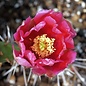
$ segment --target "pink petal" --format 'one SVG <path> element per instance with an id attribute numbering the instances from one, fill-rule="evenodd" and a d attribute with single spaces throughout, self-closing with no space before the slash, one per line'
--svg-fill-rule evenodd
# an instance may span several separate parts
<path id="1" fill-rule="evenodd" d="M 21 48 L 22 58 L 24 56 L 25 50 L 26 49 L 24 43 L 23 42 L 19 42 L 20 50 Z"/>
<path id="2" fill-rule="evenodd" d="M 43 21 L 39 23 L 31 29 L 28 33 L 28 35 L 34 30 L 38 32 L 38 31 L 44 27 L 46 23 Z"/>
<path id="3" fill-rule="evenodd" d="M 36 66 L 32 68 L 32 72 L 35 74 L 40 75 L 46 74 L 46 71 L 42 66 L 38 65 L 40 66 Z"/>
<path id="4" fill-rule="evenodd" d="M 58 29 L 62 31 L 64 33 L 71 31 L 70 30 L 70 28 L 65 20 L 64 20 L 58 25 Z"/>
<path id="5" fill-rule="evenodd" d="M 20 53 L 21 52 L 16 50 L 15 51 L 14 46 L 12 46 L 13 50 L 13 53 L 15 60 L 17 56 L 18 57 Z"/>
<path id="6" fill-rule="evenodd" d="M 76 56 L 76 52 L 72 50 L 67 50 L 69 51 L 65 51 L 65 52 L 61 57 L 61 61 L 62 59 L 65 63 L 69 64 L 75 61 Z"/>
<path id="7" fill-rule="evenodd" d="M 31 64 L 25 59 L 20 57 L 16 57 L 16 59 L 15 59 L 19 65 L 21 65 L 29 68 L 30 66 L 31 68 Z"/>
<path id="8" fill-rule="evenodd" d="M 55 60 L 46 58 L 44 59 L 40 59 L 36 60 L 36 62 L 34 63 L 44 66 L 51 66 L 58 62 L 63 62 L 60 60 Z"/>
<path id="9" fill-rule="evenodd" d="M 55 27 L 53 27 L 52 31 L 57 34 L 62 34 L 62 32 L 58 29 Z"/>
<path id="10" fill-rule="evenodd" d="M 42 21 L 44 18 L 45 17 L 52 11 L 50 10 L 43 10 L 39 12 L 38 12 L 34 18 L 34 20 L 36 24 Z"/>
<path id="11" fill-rule="evenodd" d="M 20 41 L 21 39 L 21 42 L 24 35 L 24 32 L 21 30 L 17 31 L 14 35 L 14 37 L 16 41 Z"/>
<path id="12" fill-rule="evenodd" d="M 38 59 L 36 62 L 36 64 L 39 64 L 43 66 L 46 65 L 44 66 L 48 65 L 51 66 L 56 62 L 52 59 L 45 58 L 47 59 Z"/>
<path id="13" fill-rule="evenodd" d="M 75 32 L 73 27 L 71 23 L 70 22 L 66 20 L 70 28 L 71 33 L 72 37 L 75 37 L 76 36 L 76 32 Z"/>
<path id="14" fill-rule="evenodd" d="M 52 77 L 56 75 L 67 67 L 67 65 L 63 62 L 59 62 L 57 63 L 52 66 L 46 66 L 44 67 L 46 71 L 46 73 L 48 77 Z"/>
<path id="15" fill-rule="evenodd" d="M 30 28 L 29 24 L 30 26 L 31 18 L 29 17 L 24 21 L 23 21 L 22 25 L 18 27 L 17 31 L 14 35 L 15 40 L 18 41 L 21 39 L 21 35 L 23 37 L 26 32 L 29 31 L 29 26 Z"/>
<path id="16" fill-rule="evenodd" d="M 14 33 L 14 38 L 17 42 L 18 41 L 21 39 L 19 30 L 18 32 Z"/>
<path id="17" fill-rule="evenodd" d="M 54 19 L 50 16 L 48 16 L 44 18 L 44 20 L 48 25 L 52 26 L 52 27 L 56 25 L 56 23 L 55 19 Z"/>
<path id="18" fill-rule="evenodd" d="M 25 53 L 26 60 L 27 58 L 29 62 L 34 66 L 34 65 L 36 58 L 34 54 L 35 53 L 30 52 L 32 51 L 26 50 Z"/>
<path id="19" fill-rule="evenodd" d="M 56 40 L 54 44 L 54 45 L 56 49 L 54 55 L 51 57 L 55 56 L 54 57 L 56 56 L 56 58 L 60 58 L 63 53 L 66 49 L 66 44 L 65 43 L 63 34 L 58 34 L 56 38 Z"/>
<path id="20" fill-rule="evenodd" d="M 55 19 L 58 24 L 60 21 L 62 21 L 63 17 L 62 13 L 60 12 L 56 12 L 52 11 L 50 14 L 51 17 Z"/>
<path id="21" fill-rule="evenodd" d="M 70 24 L 69 22 L 64 19 L 65 20 L 61 21 L 61 24 L 60 22 L 57 28 L 63 33 L 65 37 L 68 36 L 69 33 L 71 37 L 73 37 L 77 34 L 76 33 L 73 29 L 73 28 Z"/>
<path id="22" fill-rule="evenodd" d="M 29 30 L 29 25 L 31 21 L 31 18 L 29 17 L 24 21 L 23 21 L 21 26 L 18 27 L 17 31 L 22 30 L 25 32 Z"/>
<path id="23" fill-rule="evenodd" d="M 26 67 L 31 67 L 30 63 L 25 59 L 23 57 L 19 57 L 20 52 L 13 49 L 13 54 L 14 58 L 17 62 L 18 64 Z"/>
<path id="24" fill-rule="evenodd" d="M 70 49 L 74 49 L 74 43 L 73 38 L 69 37 L 68 37 L 66 38 L 65 39 L 65 43 L 67 48 Z"/>

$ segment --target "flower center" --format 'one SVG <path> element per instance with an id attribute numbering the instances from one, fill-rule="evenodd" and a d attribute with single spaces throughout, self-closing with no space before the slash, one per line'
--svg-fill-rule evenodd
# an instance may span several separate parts
<path id="1" fill-rule="evenodd" d="M 53 45 L 54 45 L 54 43 L 55 39 L 53 38 L 46 37 L 47 35 L 48 34 L 44 34 L 41 36 L 37 36 L 33 41 L 34 43 L 32 47 L 31 45 L 32 50 L 36 52 L 35 53 L 39 55 L 40 58 L 44 58 L 50 55 L 56 50 Z"/>

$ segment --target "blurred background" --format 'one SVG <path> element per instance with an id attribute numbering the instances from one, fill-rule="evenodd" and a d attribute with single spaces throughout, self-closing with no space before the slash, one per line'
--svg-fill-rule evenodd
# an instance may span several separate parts
<path id="1" fill-rule="evenodd" d="M 77 52 L 77 58 L 79 58 L 86 59 L 86 0 L 0 0 L 0 34 L 3 38 L 4 37 L 4 33 L 6 33 L 7 24 L 9 26 L 12 37 L 13 35 L 13 34 L 16 30 L 17 28 L 22 22 L 24 20 L 29 16 L 34 17 L 37 12 L 43 9 L 52 9 L 57 12 L 57 11 L 61 11 L 62 12 L 64 17 L 70 21 L 72 22 L 74 28 L 77 33 L 77 35 L 74 40 L 75 42 L 75 48 Z M 14 85 L 16 84 L 11 85 L 13 84 L 10 85 L 10 83 L 6 83 L 4 80 L 5 77 L 0 77 L 0 86 L 24 86 L 24 84 L 22 80 L 22 77 L 19 77 L 19 79 L 15 79 L 14 75 L 12 78 L 16 80 L 17 80 L 17 84 L 18 83 L 21 83 L 20 85 L 18 84 Z M 0 69 L 0 73 L 2 74 L 2 73 L 6 67 L 7 66 L 9 70 L 9 68 L 10 64 L 7 62 L 5 62 Z M 86 78 L 86 69 L 79 68 L 77 69 L 82 76 Z M 70 85 L 73 86 L 86 86 L 86 85 L 83 84 L 79 81 L 77 81 L 75 85 Z M 43 78 L 45 79 L 44 82 L 47 83 L 52 83 L 50 82 L 49 82 L 47 78 Z M 47 86 L 55 86 L 57 85 L 45 84 Z M 22 74 L 16 75 L 17 77 L 21 75 Z M 42 85 L 36 85 L 39 86 L 45 86 L 41 84 Z M 84 63 L 85 65 L 86 67 L 86 63 Z M 20 80 L 19 82 L 18 81 L 19 80 Z M 31 86 L 30 84 L 29 86 Z M 63 86 L 62 84 L 61 86 Z"/>

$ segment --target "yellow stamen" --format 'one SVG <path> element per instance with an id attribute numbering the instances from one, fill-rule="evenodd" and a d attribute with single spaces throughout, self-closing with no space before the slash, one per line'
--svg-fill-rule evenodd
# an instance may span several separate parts
<path id="1" fill-rule="evenodd" d="M 53 47 L 55 39 L 53 38 L 45 37 L 48 35 L 44 34 L 42 36 L 38 36 L 34 39 L 33 43 L 34 42 L 33 46 L 31 46 L 32 50 L 36 52 L 35 53 L 39 55 L 40 58 L 44 58 L 52 54 L 55 50 L 55 48 Z"/>

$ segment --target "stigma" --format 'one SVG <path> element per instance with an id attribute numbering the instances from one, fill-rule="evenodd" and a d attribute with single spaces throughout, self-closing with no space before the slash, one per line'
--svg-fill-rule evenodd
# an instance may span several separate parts
<path id="1" fill-rule="evenodd" d="M 33 41 L 34 43 L 32 47 L 31 45 L 32 50 L 40 57 L 38 58 L 44 58 L 50 55 L 56 50 L 53 45 L 54 45 L 54 43 L 55 39 L 53 38 L 51 38 L 47 37 L 47 34 L 42 34 L 44 35 L 38 36 L 36 38 L 35 37 Z"/>

